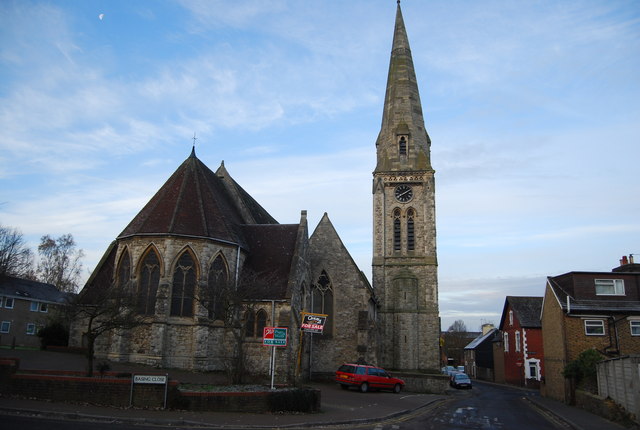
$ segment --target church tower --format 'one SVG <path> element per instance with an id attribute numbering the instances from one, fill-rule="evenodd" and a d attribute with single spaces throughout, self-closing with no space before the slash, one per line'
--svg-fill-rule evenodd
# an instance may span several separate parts
<path id="1" fill-rule="evenodd" d="M 430 139 L 426 131 L 413 62 L 399 1 L 398 2 L 381 129 L 376 142 L 377 164 L 373 174 L 373 286 L 380 301 L 381 330 L 379 364 L 392 369 L 422 370 L 439 368 L 439 339 L 440 329 L 438 309 L 434 173 L 430 160 Z"/>

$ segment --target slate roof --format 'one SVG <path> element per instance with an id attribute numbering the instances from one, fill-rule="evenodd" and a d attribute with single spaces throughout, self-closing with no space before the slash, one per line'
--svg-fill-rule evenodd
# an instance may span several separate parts
<path id="1" fill-rule="evenodd" d="M 0 277 L 0 296 L 9 297 L 16 299 L 44 302 L 54 304 L 67 304 L 74 294 L 59 291 L 54 285 L 46 283 L 4 275 Z"/>
<path id="2" fill-rule="evenodd" d="M 542 327 L 540 318 L 542 309 L 543 297 L 506 296 L 505 303 L 503 309 L 503 313 L 499 327 L 502 329 L 506 319 L 506 310 L 509 304 L 522 328 L 540 328 Z"/>
<path id="3" fill-rule="evenodd" d="M 570 272 L 562 275 L 547 278 L 547 283 L 553 292 L 564 312 L 587 314 L 597 312 L 632 314 L 640 315 L 640 298 L 637 291 L 630 284 L 637 284 L 640 279 L 640 273 L 598 272 Z M 595 294 L 594 279 L 625 279 L 625 296 L 599 296 Z M 630 278 L 636 282 L 629 282 Z"/>
<path id="4" fill-rule="evenodd" d="M 191 155 L 185 160 L 122 232 L 117 239 L 139 235 L 170 235 L 189 236 L 216 239 L 245 245 L 246 241 L 237 225 L 244 224 L 263 223 L 274 224 L 278 223 L 267 212 L 222 169 L 220 173 L 226 175 L 221 178 L 197 158 L 193 150 Z"/>
<path id="5" fill-rule="evenodd" d="M 494 336 L 497 331 L 496 327 L 491 329 L 486 334 L 482 335 L 482 334 L 476 338 L 471 342 L 464 348 L 465 350 L 470 349 L 475 349 L 479 346 L 486 341 L 492 341 Z"/>

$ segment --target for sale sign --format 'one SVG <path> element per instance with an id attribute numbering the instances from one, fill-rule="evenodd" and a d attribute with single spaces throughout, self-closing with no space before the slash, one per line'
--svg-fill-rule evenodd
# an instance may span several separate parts
<path id="1" fill-rule="evenodd" d="M 274 346 L 278 346 L 283 347 L 287 345 L 287 328 L 275 327 L 264 327 L 263 332 L 263 345 Z"/>
<path id="2" fill-rule="evenodd" d="M 303 317 L 301 328 L 304 332 L 317 333 L 322 333 L 328 315 L 322 314 L 302 313 Z"/>

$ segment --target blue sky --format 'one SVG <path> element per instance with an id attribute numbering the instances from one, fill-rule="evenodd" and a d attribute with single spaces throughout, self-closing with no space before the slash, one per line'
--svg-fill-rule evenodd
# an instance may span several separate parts
<path id="1" fill-rule="evenodd" d="M 85 253 L 85 269 L 92 269 L 108 245 L 188 155 L 196 132 L 196 155 L 214 171 L 223 159 L 230 174 L 281 223 L 298 223 L 301 210 L 308 210 L 311 232 L 326 211 L 361 270 L 371 273 L 372 173 L 375 166 L 375 142 L 380 126 L 396 4 L 395 0 L 270 0 L 56 1 L 5 0 L 0 3 L 0 224 L 19 228 L 34 249 L 43 234 L 72 234 Z M 624 254 L 640 253 L 639 189 L 640 131 L 640 2 L 633 0 L 582 1 L 404 0 L 402 6 L 419 83 L 426 126 L 432 140 L 432 163 L 435 169 L 440 308 L 444 330 L 456 319 L 463 319 L 471 330 L 484 322 L 499 322 L 505 295 L 543 295 L 546 277 L 576 270 L 610 271 Z"/>

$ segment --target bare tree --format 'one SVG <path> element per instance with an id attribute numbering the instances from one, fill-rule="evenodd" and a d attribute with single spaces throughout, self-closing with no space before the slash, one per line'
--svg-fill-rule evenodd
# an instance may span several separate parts
<path id="1" fill-rule="evenodd" d="M 18 229 L 7 227 L 0 225 L 0 275 L 7 275 L 25 278 L 33 278 L 33 255 L 31 251 L 27 246 L 25 242 L 22 234 Z"/>
<path id="2" fill-rule="evenodd" d="M 71 234 L 67 234 L 55 239 L 48 235 L 42 236 L 40 245 L 38 247 L 40 258 L 37 268 L 37 273 L 40 281 L 55 285 L 60 291 L 76 293 L 78 289 L 78 285 L 82 269 L 82 264 L 81 259 L 85 256 L 82 249 L 76 250 L 76 244 Z"/>
<path id="3" fill-rule="evenodd" d="M 244 315 L 256 312 L 258 304 L 257 299 L 263 299 L 267 297 L 271 287 L 275 281 L 275 275 L 266 273 L 258 273 L 248 268 L 243 268 L 237 283 L 232 279 L 220 279 L 208 288 L 200 290 L 197 300 L 208 310 L 209 318 L 223 322 L 226 335 L 230 337 L 230 355 L 226 363 L 228 376 L 234 384 L 242 383 L 245 375 L 245 340 L 248 322 Z"/>
<path id="4" fill-rule="evenodd" d="M 129 330 L 145 323 L 145 316 L 140 314 L 137 309 L 137 299 L 135 293 L 128 288 L 121 288 L 115 285 L 104 288 L 96 288 L 86 289 L 76 297 L 73 303 L 69 306 L 70 318 L 83 326 L 83 334 L 87 343 L 87 376 L 93 376 L 93 365 L 96 339 L 107 332 Z"/>
<path id="5" fill-rule="evenodd" d="M 444 345 L 447 357 L 454 360 L 455 363 L 460 364 L 464 362 L 464 348 L 470 341 L 466 326 L 463 320 L 456 320 L 448 329 L 444 336 Z"/>

